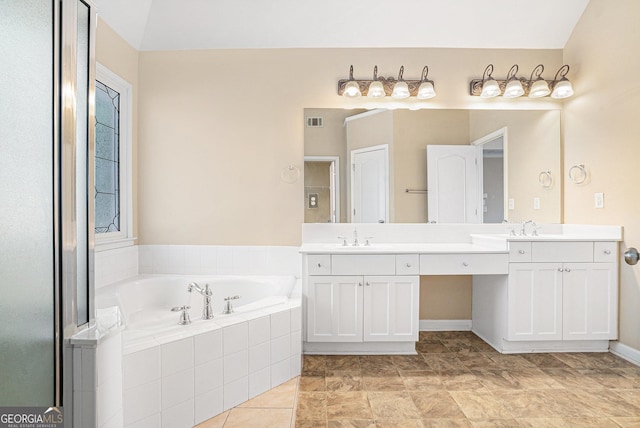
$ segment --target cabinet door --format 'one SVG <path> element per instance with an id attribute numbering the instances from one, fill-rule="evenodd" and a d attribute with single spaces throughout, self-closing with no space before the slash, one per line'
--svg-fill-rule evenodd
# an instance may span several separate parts
<path id="1" fill-rule="evenodd" d="M 508 291 L 508 317 L 507 340 L 562 340 L 562 264 L 556 263 L 511 263 L 509 268 Z"/>
<path id="2" fill-rule="evenodd" d="M 419 276 L 364 276 L 364 311 L 363 340 L 380 342 L 389 341 L 418 341 Z"/>
<path id="3" fill-rule="evenodd" d="M 617 339 L 617 324 L 618 284 L 616 263 L 565 263 L 563 275 L 563 340 Z"/>
<path id="4" fill-rule="evenodd" d="M 359 276 L 309 276 L 308 280 L 307 307 L 307 341 L 312 342 L 362 342 L 362 310 L 363 278 Z"/>

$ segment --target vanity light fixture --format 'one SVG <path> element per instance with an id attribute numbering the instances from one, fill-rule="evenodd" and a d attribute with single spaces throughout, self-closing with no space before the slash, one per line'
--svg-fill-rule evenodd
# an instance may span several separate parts
<path id="1" fill-rule="evenodd" d="M 512 66 L 507 75 L 507 84 L 504 91 L 503 98 L 516 98 L 522 96 L 524 93 L 524 89 L 519 79 L 515 76 L 519 68 L 517 64 Z"/>
<path id="2" fill-rule="evenodd" d="M 574 93 L 572 86 L 570 82 L 566 77 L 566 75 L 569 71 L 569 65 L 563 65 L 556 74 L 552 83 L 553 90 L 551 94 L 551 98 L 560 99 L 567 98 L 573 95 Z M 559 81 L 557 76 L 560 75 L 561 79 Z"/>
<path id="3" fill-rule="evenodd" d="M 498 83 L 492 76 L 493 70 L 494 68 L 492 64 L 489 64 L 485 69 L 482 79 L 480 83 L 481 91 L 480 96 L 483 98 L 492 98 L 500 95 L 501 91 L 500 87 Z"/>
<path id="4" fill-rule="evenodd" d="M 535 67 L 532 72 L 529 80 L 522 78 L 517 78 L 516 75 L 518 68 L 517 64 L 511 67 L 505 80 L 496 80 L 492 77 L 493 65 L 489 64 L 484 71 L 482 79 L 473 79 L 470 83 L 470 95 L 485 98 L 492 98 L 501 95 L 505 98 L 514 98 L 526 95 L 530 98 L 542 98 L 550 95 L 551 98 L 560 99 L 569 97 L 574 94 L 570 81 L 566 77 L 569 70 L 569 65 L 563 65 L 556 74 L 554 80 L 545 80 L 542 76 L 544 69 L 544 65 L 540 64 Z"/>
<path id="5" fill-rule="evenodd" d="M 423 100 L 432 98 L 436 95 L 433 80 L 427 79 L 428 71 L 428 67 L 424 66 L 421 79 L 417 80 L 406 80 L 403 78 L 404 66 L 401 66 L 397 80 L 391 77 L 385 78 L 377 75 L 378 70 L 377 66 L 374 67 L 372 80 L 353 79 L 353 66 L 350 67 L 349 79 L 342 79 L 338 81 L 338 94 L 348 98 L 356 98 L 362 95 L 372 98 L 382 98 L 389 96 L 397 100 L 413 97 Z"/>
<path id="6" fill-rule="evenodd" d="M 550 94 L 549 84 L 540 76 L 544 70 L 544 66 L 542 64 L 538 64 L 534 69 L 531 74 L 529 82 L 529 91 L 528 98 L 539 98 L 544 97 Z M 534 76 L 535 74 L 536 80 L 534 81 Z"/>
<path id="7" fill-rule="evenodd" d="M 378 80 L 377 73 L 377 66 L 378 65 L 374 66 L 373 80 L 370 84 L 368 90 L 367 96 L 371 98 L 382 98 L 386 96 L 385 90 L 382 81 Z"/>
<path id="8" fill-rule="evenodd" d="M 393 91 L 392 92 L 391 97 L 395 99 L 404 99 L 410 96 L 408 85 L 403 79 L 404 66 L 401 66 L 399 71 L 398 80 L 393 87 Z"/>
<path id="9" fill-rule="evenodd" d="M 362 95 L 360 88 L 359 83 L 354 80 L 353 75 L 353 66 L 350 66 L 349 79 L 346 84 L 342 95 L 348 98 L 356 98 Z"/>
<path id="10" fill-rule="evenodd" d="M 421 81 L 422 82 L 419 87 L 417 97 L 419 99 L 429 99 L 435 97 L 436 93 L 434 87 L 434 81 L 427 79 L 428 73 L 428 66 L 424 66 L 422 74 Z"/>

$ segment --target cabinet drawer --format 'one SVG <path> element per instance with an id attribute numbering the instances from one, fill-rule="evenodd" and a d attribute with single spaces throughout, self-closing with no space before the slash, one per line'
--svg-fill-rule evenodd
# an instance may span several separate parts
<path id="1" fill-rule="evenodd" d="M 309 255 L 307 259 L 308 261 L 308 275 L 327 275 L 331 274 L 331 256 L 327 254 L 320 255 Z"/>
<path id="2" fill-rule="evenodd" d="M 594 242 L 579 242 L 572 241 L 568 242 L 531 242 L 532 252 L 532 262 L 592 262 L 594 255 Z"/>
<path id="3" fill-rule="evenodd" d="M 419 256 L 416 254 L 403 254 L 401 255 L 396 255 L 396 275 L 419 275 Z"/>
<path id="4" fill-rule="evenodd" d="M 420 274 L 425 275 L 454 275 L 495 274 L 508 274 L 508 254 L 473 254 L 426 254 L 420 255 Z"/>
<path id="5" fill-rule="evenodd" d="M 617 262 L 618 242 L 594 242 L 594 262 Z"/>
<path id="6" fill-rule="evenodd" d="M 331 255 L 331 273 L 334 275 L 395 275 L 395 255 Z"/>
<path id="7" fill-rule="evenodd" d="M 518 242 L 511 241 L 509 244 L 509 262 L 531 262 L 531 242 Z"/>

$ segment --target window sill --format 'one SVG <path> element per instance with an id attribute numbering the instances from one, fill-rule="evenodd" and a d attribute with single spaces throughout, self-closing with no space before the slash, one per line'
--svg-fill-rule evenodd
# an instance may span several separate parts
<path id="1" fill-rule="evenodd" d="M 94 251 L 98 252 L 116 249 L 132 246 L 134 245 L 134 241 L 138 238 L 134 237 L 127 238 L 105 239 L 95 239 L 95 244 Z"/>

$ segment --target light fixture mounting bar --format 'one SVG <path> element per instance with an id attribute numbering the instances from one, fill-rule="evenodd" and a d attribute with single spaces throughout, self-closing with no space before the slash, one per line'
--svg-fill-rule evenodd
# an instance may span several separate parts
<path id="1" fill-rule="evenodd" d="M 484 83 L 483 79 L 473 79 L 470 83 L 470 96 L 480 96 L 482 92 L 483 83 Z M 530 81 L 525 78 L 519 78 L 518 80 L 520 81 L 524 90 L 524 96 L 528 96 L 530 91 L 531 87 L 535 81 Z M 500 95 L 503 95 L 506 86 L 509 80 L 498 80 L 496 79 L 501 91 Z M 548 80 L 544 79 L 551 88 L 552 83 L 556 83 L 552 80 Z"/>
<path id="2" fill-rule="evenodd" d="M 391 96 L 394 85 L 399 81 L 391 77 L 387 78 L 382 77 L 378 77 L 377 81 L 380 81 L 383 85 L 386 96 Z M 403 79 L 403 81 L 407 83 L 409 90 L 411 96 L 417 96 L 420 85 L 424 81 L 420 80 L 407 80 Z M 361 92 L 363 96 L 367 96 L 370 84 L 375 80 L 367 80 L 355 79 L 359 86 Z M 338 94 L 342 96 L 346 85 L 349 81 L 349 79 L 342 79 L 338 81 Z"/>

